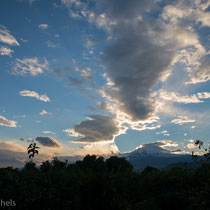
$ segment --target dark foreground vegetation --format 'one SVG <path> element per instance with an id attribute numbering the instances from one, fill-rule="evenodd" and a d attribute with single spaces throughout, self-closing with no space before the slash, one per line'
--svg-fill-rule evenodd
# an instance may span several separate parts
<path id="1" fill-rule="evenodd" d="M 101 157 L 91 156 L 87 155 L 82 161 L 78 161 L 74 164 L 70 164 L 61 161 L 56 158 L 50 162 L 49 161 L 43 162 L 38 169 L 32 161 L 26 163 L 24 168 L 21 170 L 10 168 L 0 168 L 0 193 L 1 205 L 0 210 L 6 204 L 2 201 L 15 201 L 15 206 L 8 206 L 4 209 L 32 209 L 43 210 L 47 209 L 64 210 L 137 210 L 162 210 L 181 209 L 206 210 L 210 209 L 210 163 L 204 163 L 201 167 L 194 169 L 174 168 L 160 171 L 154 168 L 148 167 L 141 172 L 133 172 L 132 165 L 123 158 L 113 156 L 106 160 Z"/>

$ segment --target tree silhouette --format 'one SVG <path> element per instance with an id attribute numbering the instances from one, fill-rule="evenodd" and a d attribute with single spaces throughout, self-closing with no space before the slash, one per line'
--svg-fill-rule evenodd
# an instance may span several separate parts
<path id="1" fill-rule="evenodd" d="M 29 158 L 31 161 L 32 163 L 33 161 L 33 157 L 34 159 L 35 154 L 38 154 L 38 150 L 39 148 L 40 147 L 36 146 L 36 143 L 32 143 L 28 146 L 27 151 L 28 149 Z"/>
<path id="2" fill-rule="evenodd" d="M 210 146 L 208 149 L 203 146 L 203 141 L 199 140 L 196 140 L 194 144 L 197 146 L 198 146 L 199 149 L 203 149 L 203 154 L 204 152 L 203 156 L 206 158 L 207 162 L 210 158 Z M 192 151 L 192 158 L 195 160 L 199 159 L 198 158 L 198 156 L 194 154 L 194 151 Z"/>

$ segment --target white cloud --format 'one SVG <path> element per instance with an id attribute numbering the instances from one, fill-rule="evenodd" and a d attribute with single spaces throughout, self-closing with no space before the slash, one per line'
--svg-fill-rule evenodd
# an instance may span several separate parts
<path id="1" fill-rule="evenodd" d="M 170 135 L 167 130 L 163 130 L 165 131 L 157 132 L 155 133 L 158 135 L 163 134 L 165 136 L 170 136 Z"/>
<path id="2" fill-rule="evenodd" d="M 178 147 L 178 144 L 176 142 L 169 140 L 160 140 L 155 143 L 161 145 L 159 146 L 164 148 L 167 147 Z"/>
<path id="3" fill-rule="evenodd" d="M 202 83 L 206 82 L 210 80 L 210 62 L 206 61 L 205 61 L 202 63 L 197 64 L 197 66 L 193 69 L 189 68 L 189 71 L 188 69 L 190 80 L 185 84 L 193 84 Z M 210 58 L 205 58 L 208 59 Z"/>
<path id="4" fill-rule="evenodd" d="M 45 69 L 48 69 L 48 62 L 45 57 L 44 59 L 44 63 L 43 64 L 39 63 L 39 62 L 38 58 L 34 57 L 36 58 L 25 58 L 21 60 L 22 59 L 16 59 L 15 64 L 13 67 L 13 69 L 12 73 L 16 75 L 23 75 L 30 74 L 32 76 L 36 76 L 43 73 Z"/>
<path id="5" fill-rule="evenodd" d="M 91 74 L 92 71 L 90 67 L 87 67 L 81 70 L 81 74 L 80 75 L 85 78 L 88 79 L 92 79 L 93 78 Z"/>
<path id="6" fill-rule="evenodd" d="M 182 125 L 186 123 L 191 123 L 196 121 L 192 119 L 191 119 L 186 116 L 178 116 L 178 118 L 171 121 L 171 123 L 178 124 L 178 125 Z"/>
<path id="7" fill-rule="evenodd" d="M 203 27 L 205 26 L 210 27 L 210 12 L 206 12 L 198 11 L 196 14 L 196 22 L 199 23 L 200 22 Z"/>
<path id="8" fill-rule="evenodd" d="M 57 48 L 58 46 L 53 42 L 49 40 L 47 42 L 47 46 L 50 48 Z"/>
<path id="9" fill-rule="evenodd" d="M 0 42 L 5 43 L 3 44 L 14 45 L 18 46 L 20 45 L 17 41 L 10 33 L 6 28 L 6 27 L 0 25 Z"/>
<path id="10" fill-rule="evenodd" d="M 48 62 L 46 58 L 44 58 L 44 62 L 43 64 L 39 63 L 39 62 L 38 58 L 27 58 L 21 59 L 23 60 L 17 58 L 13 67 L 13 69 L 12 73 L 16 75 L 23 75 L 30 74 L 32 76 L 36 76 L 43 73 L 45 69 L 48 69 Z"/>
<path id="11" fill-rule="evenodd" d="M 39 27 L 39 28 L 43 30 L 49 29 L 48 28 L 48 24 L 41 24 L 37 26 Z"/>
<path id="12" fill-rule="evenodd" d="M 202 93 L 197 93 L 198 97 L 201 99 L 209 99 L 210 97 L 210 92 L 200 92 Z"/>
<path id="13" fill-rule="evenodd" d="M 15 121 L 11 121 L 0 115 L 0 125 L 10 127 L 17 127 L 17 124 L 16 126 L 17 122 Z"/>
<path id="14" fill-rule="evenodd" d="M 195 141 L 192 139 L 188 140 L 190 143 L 186 145 L 188 149 L 197 148 L 197 145 L 195 145 Z"/>
<path id="15" fill-rule="evenodd" d="M 40 100 L 46 102 L 50 102 L 50 99 L 46 94 L 40 95 L 36 92 L 35 91 L 23 90 L 24 91 L 20 91 L 19 94 L 22 96 L 33 97 L 37 99 L 38 100 Z"/>
<path id="16" fill-rule="evenodd" d="M 178 103 L 182 103 L 186 104 L 191 103 L 201 103 L 204 102 L 200 100 L 196 94 L 194 94 L 190 96 L 186 95 L 187 96 L 182 96 L 178 93 L 165 91 L 166 90 L 159 90 L 157 94 L 159 98 L 166 100 L 171 101 Z"/>
<path id="17" fill-rule="evenodd" d="M 44 134 L 52 134 L 54 135 L 57 134 L 51 131 L 43 131 Z"/>
<path id="18" fill-rule="evenodd" d="M 63 131 L 63 132 L 67 133 L 68 136 L 77 137 L 82 136 L 80 134 L 73 129 L 66 129 L 64 130 Z"/>
<path id="19" fill-rule="evenodd" d="M 27 116 L 25 115 L 14 115 L 13 118 L 25 118 Z"/>
<path id="20" fill-rule="evenodd" d="M 47 110 L 42 110 L 40 113 L 40 115 L 43 115 L 52 114 L 52 113 L 45 111 Z"/>
<path id="21" fill-rule="evenodd" d="M 116 155 L 120 152 L 118 148 L 114 142 L 112 141 L 106 141 L 104 142 L 98 142 L 90 143 L 86 145 L 81 148 L 75 149 L 75 154 L 84 156 L 88 154 L 91 155 Z"/>
<path id="22" fill-rule="evenodd" d="M 0 46 L 0 55 L 4 55 L 11 56 L 11 55 L 14 51 L 7 47 Z"/>

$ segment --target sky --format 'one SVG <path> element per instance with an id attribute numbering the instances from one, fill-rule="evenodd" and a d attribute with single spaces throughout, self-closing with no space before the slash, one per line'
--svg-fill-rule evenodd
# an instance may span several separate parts
<path id="1" fill-rule="evenodd" d="M 74 156 L 90 154 L 109 155 L 132 151 L 142 145 L 158 142 L 162 142 L 162 147 L 180 150 L 184 153 L 191 152 L 194 147 L 194 140 L 201 139 L 207 147 L 210 142 L 210 61 L 210 0 L 204 0 L 105 0 L 5 0 L 0 2 L 0 154 L 1 158 L 0 165 L 18 164 L 24 161 L 26 148 L 34 140 L 40 147 L 39 161 L 54 156 Z"/>

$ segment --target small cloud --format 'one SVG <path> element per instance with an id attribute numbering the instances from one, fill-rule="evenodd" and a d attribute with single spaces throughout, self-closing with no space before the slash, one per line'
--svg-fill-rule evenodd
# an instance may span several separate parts
<path id="1" fill-rule="evenodd" d="M 165 136 L 170 136 L 170 135 L 167 130 L 165 130 L 161 132 L 156 132 L 157 135 L 163 134 Z"/>
<path id="2" fill-rule="evenodd" d="M 14 51 L 7 47 L 0 46 L 0 55 L 4 55 L 11 56 L 11 55 Z"/>
<path id="3" fill-rule="evenodd" d="M 194 142 L 192 143 L 190 143 L 186 145 L 188 149 L 196 148 L 197 147 Z"/>
<path id="4" fill-rule="evenodd" d="M 66 133 L 67 133 L 68 136 L 77 137 L 82 136 L 78 133 L 74 131 L 76 130 L 72 129 L 66 129 L 62 131 Z"/>
<path id="5" fill-rule="evenodd" d="M 33 97 L 37 99 L 38 100 L 40 100 L 46 102 L 50 102 L 50 99 L 46 94 L 40 95 L 36 92 L 35 91 L 23 90 L 24 91 L 20 91 L 19 94 L 22 96 Z"/>
<path id="6" fill-rule="evenodd" d="M 52 114 L 52 113 L 45 111 L 47 110 L 42 110 L 40 113 L 40 115 L 43 115 Z"/>
<path id="7" fill-rule="evenodd" d="M 50 137 L 36 137 L 38 138 L 34 139 L 44 146 L 54 148 L 60 148 L 62 147 L 54 138 Z"/>
<path id="8" fill-rule="evenodd" d="M 39 62 L 38 58 L 34 57 L 36 58 L 25 58 L 21 60 L 22 59 L 16 59 L 15 64 L 13 67 L 13 69 L 12 73 L 16 75 L 23 75 L 30 74 L 32 76 L 36 76 L 43 73 L 45 69 L 48 69 L 48 62 L 45 57 L 44 59 L 44 63 L 43 64 L 39 63 Z"/>
<path id="9" fill-rule="evenodd" d="M 187 133 L 184 133 L 184 136 L 187 136 Z"/>
<path id="10" fill-rule="evenodd" d="M 44 134 L 52 134 L 54 135 L 57 134 L 51 131 L 43 131 Z"/>
<path id="11" fill-rule="evenodd" d="M 85 85 L 85 82 L 84 81 L 71 76 L 68 77 L 69 83 L 69 85 L 75 87 L 81 87 Z"/>
<path id="12" fill-rule="evenodd" d="M 47 46 L 50 48 L 57 48 L 58 46 L 53 42 L 49 40 L 47 42 Z"/>
<path id="13" fill-rule="evenodd" d="M 59 34 L 55 34 L 55 37 L 58 38 L 61 36 Z"/>
<path id="14" fill-rule="evenodd" d="M 159 145 L 161 147 L 178 147 L 178 144 L 177 143 L 170 140 L 160 140 L 155 143 L 153 144 Z"/>
<path id="15" fill-rule="evenodd" d="M 182 125 L 186 123 L 192 123 L 196 121 L 192 119 L 190 119 L 186 116 L 178 116 L 178 119 L 175 119 L 171 121 L 171 123 L 178 124 L 178 125 Z"/>
<path id="16" fill-rule="evenodd" d="M 3 44 L 14 45 L 18 46 L 20 45 L 17 41 L 10 33 L 6 28 L 6 27 L 0 25 L 0 42 L 5 43 Z"/>
<path id="17" fill-rule="evenodd" d="M 198 97 L 201 99 L 209 99 L 210 97 L 210 92 L 200 92 L 202 93 L 197 93 Z"/>
<path id="18" fill-rule="evenodd" d="M 91 70 L 92 72 L 91 68 L 87 67 L 87 68 L 81 70 L 81 74 L 80 75 L 86 79 L 92 80 L 91 79 L 93 78 L 91 74 Z"/>
<path id="19" fill-rule="evenodd" d="M 31 6 L 33 2 L 37 1 L 39 0 L 28 0 L 28 1 Z"/>
<path id="20" fill-rule="evenodd" d="M 16 126 L 17 122 L 15 121 L 11 121 L 0 115 L 0 125 L 10 127 L 17 127 L 17 124 Z"/>
<path id="21" fill-rule="evenodd" d="M 191 126 L 192 130 L 193 129 L 197 126 Z"/>
<path id="22" fill-rule="evenodd" d="M 13 118 L 25 118 L 27 116 L 25 115 L 14 115 Z"/>
<path id="23" fill-rule="evenodd" d="M 48 29 L 48 24 L 42 24 L 38 25 L 38 28 L 42 29 L 40 30 L 44 30 Z"/>

